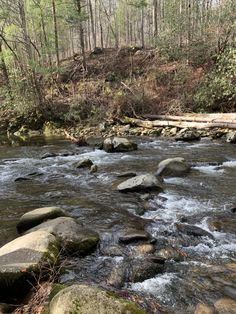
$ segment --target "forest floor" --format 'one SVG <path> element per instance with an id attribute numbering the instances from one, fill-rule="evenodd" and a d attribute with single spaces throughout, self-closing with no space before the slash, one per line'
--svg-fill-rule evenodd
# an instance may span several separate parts
<path id="1" fill-rule="evenodd" d="M 118 51 L 114 49 L 95 50 L 95 52 L 87 54 L 87 71 L 83 70 L 81 57 L 76 56 L 62 60 L 58 71 L 51 74 L 46 74 L 43 78 L 44 94 L 46 101 L 45 107 L 40 109 L 41 114 L 38 123 L 28 126 L 32 128 L 37 128 L 46 121 L 50 121 L 69 126 L 83 122 L 93 124 L 106 119 L 121 117 L 126 115 L 135 117 L 144 114 L 172 114 L 177 115 L 187 112 L 193 112 L 198 109 L 194 107 L 192 99 L 195 90 L 207 71 L 203 66 L 197 66 L 186 61 L 169 61 L 160 55 L 157 49 L 144 50 L 128 47 L 124 47 Z M 33 115 L 34 108 L 27 108 L 21 107 L 18 111 L 17 115 L 21 116 L 20 123 L 32 124 L 32 119 L 35 123 Z M 5 129 L 16 115 L 14 111 L 10 110 L 0 110 L 0 129 Z"/>

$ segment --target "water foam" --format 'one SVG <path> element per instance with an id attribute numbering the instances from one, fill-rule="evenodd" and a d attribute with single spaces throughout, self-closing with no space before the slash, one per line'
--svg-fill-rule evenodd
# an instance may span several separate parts
<path id="1" fill-rule="evenodd" d="M 160 299 L 165 299 L 163 300 L 168 301 L 168 298 L 170 298 L 169 293 L 167 295 L 167 290 L 170 285 L 171 285 L 172 281 L 176 279 L 178 277 L 173 273 L 164 273 L 166 274 L 159 275 L 153 278 L 145 280 L 146 281 L 131 284 L 131 288 L 133 291 L 140 292 L 145 292 L 154 296 Z"/>

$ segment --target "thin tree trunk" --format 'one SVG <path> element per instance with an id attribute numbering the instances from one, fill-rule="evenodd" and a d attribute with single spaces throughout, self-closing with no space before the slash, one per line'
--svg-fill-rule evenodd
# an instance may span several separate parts
<path id="1" fill-rule="evenodd" d="M 76 0 L 77 9 L 79 24 L 79 36 L 81 49 L 82 55 L 82 60 L 84 71 L 87 71 L 86 55 L 85 52 L 84 33 L 84 32 L 82 20 L 82 11 L 81 0 Z"/>
<path id="2" fill-rule="evenodd" d="M 3 52 L 2 45 L 2 41 L 0 41 L 0 68 L 2 71 L 3 76 L 7 89 L 8 94 L 12 99 L 12 95 L 10 83 L 9 76 L 7 68 L 4 57 Z"/>
<path id="3" fill-rule="evenodd" d="M 95 28 L 94 17 L 92 5 L 91 0 L 88 0 L 90 14 L 91 28 L 92 35 L 93 39 L 93 48 L 97 47 L 96 46 L 96 35 Z"/>
<path id="4" fill-rule="evenodd" d="M 56 62 L 58 68 L 60 63 L 59 52 L 59 48 L 58 37 L 57 20 L 56 11 L 55 0 L 52 0 L 52 10 L 53 16 L 54 32 L 55 47 L 56 57 Z"/>

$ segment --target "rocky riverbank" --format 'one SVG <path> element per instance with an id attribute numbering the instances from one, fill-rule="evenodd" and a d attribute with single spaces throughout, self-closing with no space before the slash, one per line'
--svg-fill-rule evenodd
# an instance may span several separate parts
<path id="1" fill-rule="evenodd" d="M 162 126 L 162 127 L 150 125 L 149 122 L 136 119 L 139 123 L 134 123 L 135 119 L 127 118 L 122 120 L 116 121 L 103 122 L 96 126 L 82 125 L 74 127 L 65 128 L 58 127 L 54 124 L 49 122 L 44 124 L 42 128 L 36 130 L 32 129 L 26 125 L 22 125 L 17 128 L 10 129 L 6 127 L 2 132 L 1 143 L 5 144 L 10 143 L 14 144 L 27 142 L 30 138 L 43 135 L 46 136 L 61 136 L 69 139 L 82 146 L 87 144 L 85 139 L 94 138 L 104 138 L 117 136 L 126 137 L 147 136 L 157 138 L 155 137 L 166 138 L 172 138 L 178 141 L 184 141 L 189 142 L 194 141 L 198 141 L 202 138 L 209 138 L 212 140 L 221 139 L 229 143 L 236 143 L 236 130 L 229 127 L 205 127 L 200 129 L 193 127 Z"/>
<path id="2" fill-rule="evenodd" d="M 104 140 L 100 147 L 105 151 L 93 151 L 89 159 L 85 152 L 79 154 L 66 152 L 62 153 L 41 152 L 35 160 L 37 168 L 44 163 L 47 170 L 50 163 L 58 165 L 57 171 L 53 170 L 51 181 L 63 174 L 62 191 L 68 190 L 69 197 L 65 202 L 83 212 L 78 219 L 75 214 L 66 212 L 59 206 L 53 207 L 44 207 L 25 212 L 17 223 L 18 232 L 22 235 L 0 248 L 0 281 L 2 302 L 18 303 L 17 299 L 27 294 L 33 285 L 37 289 L 37 285 L 41 286 L 41 280 L 55 281 L 58 277 L 63 284 L 63 268 L 67 269 L 64 278 L 65 285 L 59 287 L 59 292 L 50 296 L 50 290 L 41 304 L 45 306 L 45 310 L 55 314 L 66 303 L 69 312 L 82 313 L 94 313 L 95 309 L 99 309 L 101 313 L 106 313 L 105 307 L 112 313 L 205 313 L 232 313 L 235 303 L 235 269 L 234 250 L 227 252 L 225 259 L 220 261 L 212 255 L 204 264 L 202 254 L 198 255 L 196 248 L 212 249 L 224 245 L 222 238 L 226 234 L 230 236 L 229 240 L 234 244 L 235 226 L 235 210 L 234 206 L 212 213 L 209 208 L 195 216 L 187 212 L 183 215 L 177 201 L 169 213 L 166 207 L 168 200 L 165 192 L 171 186 L 178 187 L 178 179 L 185 184 L 181 188 L 184 192 L 190 184 L 190 178 L 197 178 L 199 174 L 199 164 L 191 162 L 181 155 L 177 155 L 151 163 L 150 168 L 145 158 L 141 169 L 134 167 L 134 158 L 127 168 L 122 166 L 131 156 L 142 162 L 142 156 L 136 155 L 145 150 L 145 143 L 141 143 L 125 138 L 112 137 Z M 107 185 L 107 189 L 102 192 L 102 210 L 98 216 L 96 204 L 99 200 L 94 197 L 107 180 L 102 171 L 100 162 L 109 158 L 117 158 L 116 175 Z M 161 278 L 158 289 L 171 278 L 173 282 L 168 298 L 172 299 L 159 305 L 154 297 L 145 295 L 155 278 Z M 82 202 L 84 185 L 93 191 L 93 211 L 89 214 L 92 209 Z M 207 190 L 209 177 L 203 176 L 194 188 L 189 189 L 193 199 L 194 189 Z M 65 183 L 71 168 L 76 179 L 68 189 Z M 47 174 L 43 171 L 42 176 L 29 179 L 30 185 L 39 184 Z M 214 155 L 215 164 L 211 166 L 220 173 L 225 166 L 223 161 L 217 162 Z M 24 190 L 24 180 L 15 181 L 17 192 Z M 52 200 L 58 204 L 64 200 L 57 194 Z M 110 206 L 106 218 L 101 218 L 106 209 L 110 199 Z M 124 208 L 118 213 L 115 208 L 123 203 Z M 70 269 L 80 268 L 78 276 Z M 155 148 L 152 153 L 158 155 L 162 151 Z M 95 154 L 101 154 L 100 159 L 95 159 Z M 67 158 L 73 158 L 70 163 L 65 167 L 68 162 Z M 99 222 L 94 223 L 93 214 Z M 68 276 L 73 275 L 73 279 L 68 281 Z M 93 189 L 95 179 L 97 189 Z M 184 150 L 181 145 L 178 152 Z M 77 188 L 78 180 L 82 184 Z M 170 217 L 165 219 L 165 212 Z M 179 279 L 175 274 L 182 274 Z M 191 213 L 191 203 L 188 209 Z M 111 175 L 107 169 L 106 174 Z M 107 231 L 105 225 L 109 226 Z"/>

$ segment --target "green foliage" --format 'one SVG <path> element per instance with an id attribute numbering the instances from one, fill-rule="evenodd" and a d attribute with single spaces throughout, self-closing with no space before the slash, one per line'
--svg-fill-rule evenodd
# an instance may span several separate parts
<path id="1" fill-rule="evenodd" d="M 214 111 L 218 110 L 226 112 L 235 110 L 236 106 L 236 48 L 229 48 L 217 58 L 217 62 L 215 66 L 212 70 L 206 77 L 204 81 L 199 86 L 194 98 L 196 109 L 203 111 Z"/>

